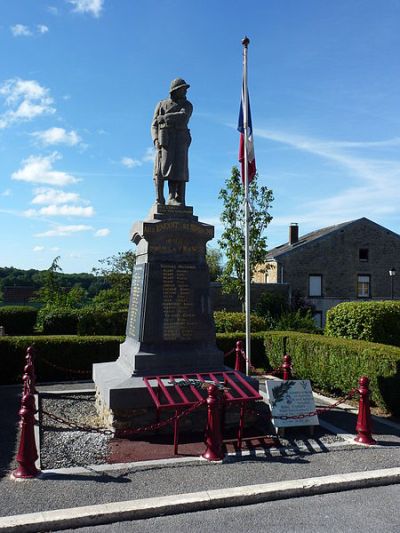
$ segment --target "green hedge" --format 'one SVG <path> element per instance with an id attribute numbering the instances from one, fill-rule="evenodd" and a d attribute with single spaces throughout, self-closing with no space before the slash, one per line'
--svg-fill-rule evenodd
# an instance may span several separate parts
<path id="1" fill-rule="evenodd" d="M 6 335 L 28 335 L 33 333 L 38 311 L 36 308 L 29 306 L 5 306 L 0 308 L 0 326 L 4 326 Z"/>
<path id="2" fill-rule="evenodd" d="M 21 336 L 19 337 L 0 337 L 0 363 L 2 370 L 0 374 L 0 384 L 20 383 L 24 365 L 27 346 L 34 344 L 37 350 L 37 358 L 35 366 L 38 382 L 77 380 L 90 379 L 90 375 L 86 376 L 55 368 L 45 362 L 45 360 L 57 366 L 64 368 L 90 371 L 93 363 L 112 361 L 117 359 L 119 352 L 119 344 L 124 341 L 124 337 L 104 337 L 62 336 Z"/>
<path id="3" fill-rule="evenodd" d="M 280 364 L 284 351 L 291 355 L 294 367 L 295 376 L 299 379 L 310 379 L 314 385 L 324 390 L 345 394 L 358 384 L 359 377 L 366 374 L 370 379 L 370 385 L 372 392 L 372 401 L 378 406 L 396 415 L 400 415 L 400 348 L 391 346 L 363 341 L 348 340 L 294 332 L 266 332 L 264 336 L 265 340 L 265 350 L 270 364 L 274 367 Z"/>
<path id="4" fill-rule="evenodd" d="M 238 312 L 216 311 L 214 314 L 215 328 L 217 333 L 244 332 L 246 331 L 245 317 L 245 313 Z M 251 332 L 258 332 L 269 329 L 269 323 L 263 318 L 255 314 L 251 314 Z"/>
<path id="5" fill-rule="evenodd" d="M 124 335 L 125 333 L 127 317 L 127 311 L 103 311 L 92 309 L 58 309 L 60 310 L 49 311 L 44 314 L 42 320 L 42 335 L 48 335 Z"/>
<path id="6" fill-rule="evenodd" d="M 41 333 L 44 335 L 73 335 L 77 334 L 80 309 L 60 309 L 58 310 L 52 310 L 42 314 L 42 329 Z"/>
<path id="7" fill-rule="evenodd" d="M 369 301 L 367 302 L 345 302 L 338 305 L 328 311 L 325 331 L 327 336 L 340 337 L 350 339 L 364 340 L 372 342 L 400 346 L 400 302 L 394 301 Z"/>
<path id="8" fill-rule="evenodd" d="M 81 312 L 78 319 L 77 332 L 80 335 L 124 335 L 126 330 L 127 316 L 127 311 L 96 311 L 88 310 Z"/>

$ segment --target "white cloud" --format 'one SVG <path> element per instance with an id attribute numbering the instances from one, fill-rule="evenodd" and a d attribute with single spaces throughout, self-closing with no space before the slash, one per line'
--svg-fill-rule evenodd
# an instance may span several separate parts
<path id="1" fill-rule="evenodd" d="M 255 134 L 260 137 L 282 143 L 298 150 L 304 151 L 329 161 L 339 176 L 332 189 L 334 193 L 321 199 L 304 202 L 298 205 L 298 209 L 290 217 L 274 217 L 273 224 L 278 226 L 286 225 L 295 219 L 299 222 L 319 227 L 366 216 L 371 217 L 378 217 L 397 212 L 400 199 L 400 189 L 398 185 L 400 178 L 400 160 L 398 155 L 384 152 L 400 145 L 400 139 L 396 138 L 379 141 L 336 141 L 316 139 L 303 136 L 268 130 L 255 130 Z"/>
<path id="2" fill-rule="evenodd" d="M 56 252 L 60 251 L 60 248 L 56 246 L 52 247 L 51 246 L 50 250 Z"/>
<path id="3" fill-rule="evenodd" d="M 139 159 L 134 159 L 130 157 L 126 156 L 122 157 L 120 161 L 122 165 L 126 166 L 128 168 L 132 168 L 140 166 L 144 163 L 148 162 L 152 162 L 154 161 L 155 153 L 154 148 L 150 147 L 149 146 L 146 150 L 145 154 Z"/>
<path id="4" fill-rule="evenodd" d="M 31 134 L 40 141 L 44 146 L 50 145 L 63 144 L 71 146 L 78 144 L 82 140 L 79 136 L 76 131 L 72 130 L 68 132 L 63 128 L 57 127 L 53 127 L 43 131 L 38 131 Z"/>
<path id="5" fill-rule="evenodd" d="M 45 247 L 43 246 L 34 246 L 32 250 L 34 251 L 32 252 L 40 252 L 45 250 Z"/>
<path id="6" fill-rule="evenodd" d="M 142 159 L 143 162 L 153 162 L 155 158 L 155 151 L 153 147 L 148 147 L 146 150 L 146 152 Z"/>
<path id="7" fill-rule="evenodd" d="M 104 229 L 100 229 L 95 232 L 95 237 L 105 237 L 109 235 L 110 234 L 110 230 L 107 228 L 102 228 Z"/>
<path id="8" fill-rule="evenodd" d="M 31 36 L 32 32 L 30 31 L 29 27 L 22 24 L 17 24 L 15 25 L 10 27 L 11 33 L 12 31 L 13 36 L 17 37 L 22 36 Z"/>
<path id="9" fill-rule="evenodd" d="M 59 189 L 45 188 L 38 188 L 34 190 L 35 195 L 31 202 L 33 204 L 57 204 L 76 203 L 81 201 L 79 193 L 67 192 L 63 191 Z"/>
<path id="10" fill-rule="evenodd" d="M 40 24 L 38 26 L 37 24 L 37 29 L 38 33 L 43 34 L 47 33 L 49 30 L 49 29 L 46 25 Z"/>
<path id="11" fill-rule="evenodd" d="M 48 6 L 47 9 L 48 12 L 54 15 L 58 15 L 59 13 L 59 11 L 57 7 L 53 6 Z"/>
<path id="12" fill-rule="evenodd" d="M 67 225 L 65 226 L 56 226 L 55 229 L 49 230 L 45 232 L 36 234 L 35 237 L 60 237 L 69 236 L 73 234 L 93 230 L 93 226 L 83 225 Z"/>
<path id="13" fill-rule="evenodd" d="M 7 127 L 16 122 L 23 121 L 29 121 L 41 115 L 55 113 L 55 109 L 52 107 L 53 101 L 49 94 L 49 90 L 41 85 L 35 80 L 22 80 L 18 78 L 14 78 L 5 81 L 0 87 L 0 95 L 4 98 L 6 107 L 9 109 L 0 116 L 0 129 Z"/>
<path id="14" fill-rule="evenodd" d="M 79 180 L 66 172 L 53 170 L 53 163 L 62 157 L 56 152 L 48 156 L 31 156 L 23 161 L 23 166 L 17 171 L 12 174 L 11 179 L 33 183 L 38 183 L 47 184 L 55 186 L 64 186 L 69 184 L 78 182 Z"/>
<path id="15" fill-rule="evenodd" d="M 74 6 L 74 11 L 82 13 L 88 13 L 96 17 L 100 16 L 103 6 L 104 0 L 66 0 Z"/>
<path id="16" fill-rule="evenodd" d="M 132 168 L 143 165 L 142 164 L 142 162 L 138 160 L 133 159 L 125 156 L 121 158 L 121 164 L 128 168 Z"/>
<path id="17" fill-rule="evenodd" d="M 80 206 L 64 205 L 49 205 L 38 210 L 37 214 L 45 216 L 78 216 L 87 218 L 94 216 L 95 212 L 93 206 L 84 207 Z"/>
<path id="18" fill-rule="evenodd" d="M 1 196 L 3 196 L 7 197 L 12 195 L 12 190 L 10 189 L 5 189 L 1 194 Z"/>

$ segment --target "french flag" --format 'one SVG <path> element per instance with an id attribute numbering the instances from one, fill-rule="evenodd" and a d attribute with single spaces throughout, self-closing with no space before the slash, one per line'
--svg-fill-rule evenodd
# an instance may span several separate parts
<path id="1" fill-rule="evenodd" d="M 252 123 L 249 98 L 247 93 L 248 113 L 247 112 L 248 127 L 247 150 L 248 170 L 248 181 L 250 184 L 256 173 L 256 167 L 252 129 Z M 245 171 L 244 167 L 245 155 L 245 148 L 244 135 L 245 137 L 243 112 L 244 100 L 244 94 L 242 90 L 242 97 L 239 114 L 238 126 L 238 130 L 240 133 L 239 156 L 239 161 L 241 164 L 241 174 L 243 185 L 245 181 Z"/>

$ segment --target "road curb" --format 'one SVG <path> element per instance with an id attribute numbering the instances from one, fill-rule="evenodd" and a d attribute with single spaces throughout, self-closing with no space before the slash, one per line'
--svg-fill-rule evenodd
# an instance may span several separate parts
<path id="1" fill-rule="evenodd" d="M 4 517 L 0 518 L 0 533 L 23 532 L 36 532 L 90 526 L 130 520 L 146 519 L 163 515 L 177 514 L 218 508 L 252 504 L 295 497 L 306 496 L 400 483 L 400 468 L 392 468 L 365 472 L 357 472 L 319 477 L 206 491 L 191 493 L 80 507 Z"/>

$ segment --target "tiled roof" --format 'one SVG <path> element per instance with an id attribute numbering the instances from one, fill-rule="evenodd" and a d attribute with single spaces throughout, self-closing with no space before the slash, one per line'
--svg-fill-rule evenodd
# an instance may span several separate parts
<path id="1" fill-rule="evenodd" d="M 335 232 L 349 225 L 364 219 L 358 219 L 339 224 L 326 227 L 309 233 L 305 235 L 300 237 L 296 243 L 292 244 L 286 243 L 274 248 L 270 250 L 267 256 L 267 260 L 271 260 L 283 254 L 290 252 L 295 249 L 301 246 L 305 245 L 318 239 L 325 236 Z"/>

